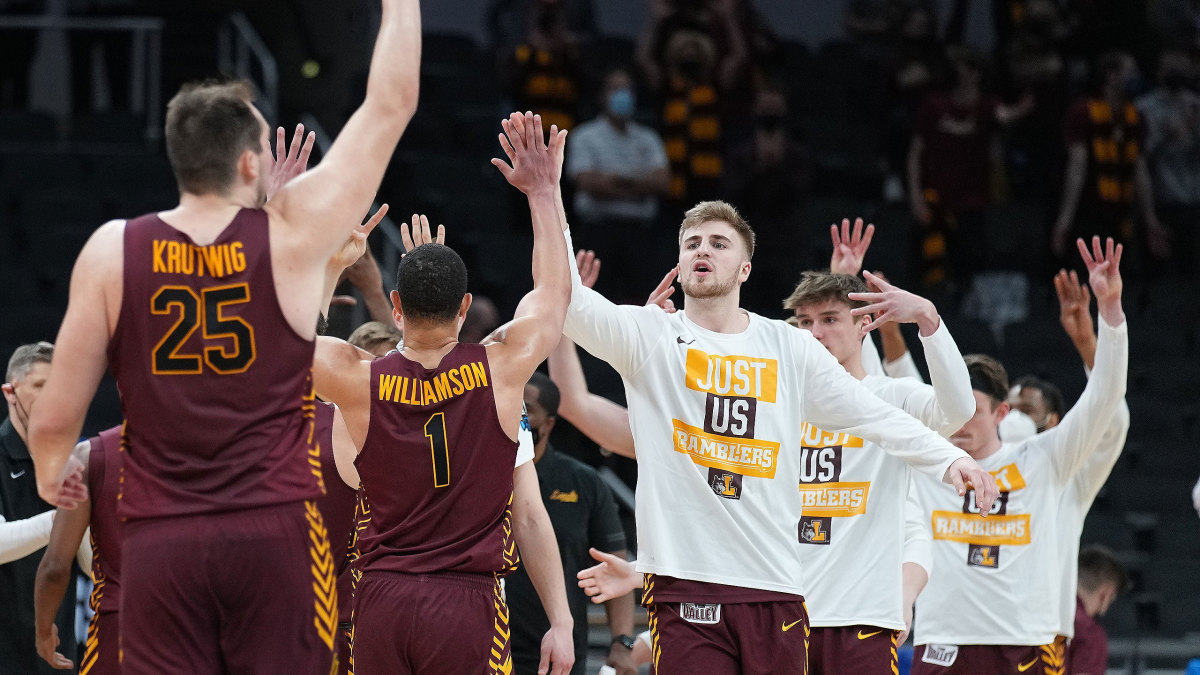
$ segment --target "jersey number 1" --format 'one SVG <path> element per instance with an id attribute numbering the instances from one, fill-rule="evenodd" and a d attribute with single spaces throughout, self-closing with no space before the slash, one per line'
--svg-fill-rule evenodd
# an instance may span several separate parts
<path id="1" fill-rule="evenodd" d="M 170 330 L 155 346 L 152 357 L 152 372 L 157 375 L 166 374 L 200 374 L 205 363 L 217 373 L 225 375 L 244 372 L 255 360 L 256 352 L 253 327 L 240 317 L 224 317 L 224 309 L 227 305 L 244 303 L 250 300 L 248 284 L 241 284 L 203 289 L 198 297 L 193 289 L 183 286 L 163 286 L 151 297 L 151 313 L 158 315 L 177 313 L 178 317 Z M 227 344 L 203 347 L 202 354 L 188 354 L 179 352 L 197 328 L 201 327 L 204 341 L 219 339 L 232 340 L 232 348 Z"/>
<path id="2" fill-rule="evenodd" d="M 444 413 L 439 412 L 432 415 L 427 421 L 424 427 L 424 434 L 430 441 L 433 468 L 434 484 L 435 488 L 447 487 L 450 482 L 450 473 L 447 438 Z"/>

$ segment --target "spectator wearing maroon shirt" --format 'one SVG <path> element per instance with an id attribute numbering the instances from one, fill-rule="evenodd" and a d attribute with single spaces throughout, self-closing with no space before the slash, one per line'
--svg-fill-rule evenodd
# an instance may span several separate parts
<path id="1" fill-rule="evenodd" d="M 1134 242 L 1134 216 L 1139 209 L 1152 253 L 1161 257 L 1166 255 L 1166 231 L 1156 216 L 1149 171 L 1143 150 L 1146 123 L 1126 93 L 1137 72 L 1136 64 L 1130 54 L 1114 52 L 1100 57 L 1094 69 L 1095 93 L 1074 102 L 1068 110 L 1065 125 L 1067 161 L 1061 204 L 1052 235 L 1051 246 L 1055 254 L 1062 257 L 1073 234 L 1084 231 L 1104 237 L 1114 237 L 1128 245 Z"/>
<path id="2" fill-rule="evenodd" d="M 1021 117 L 1033 107 L 1032 99 L 1026 97 L 1013 107 L 982 91 L 983 61 L 978 55 L 963 49 L 955 49 L 951 55 L 954 84 L 949 92 L 933 94 L 926 98 L 918 113 L 907 162 L 910 205 L 913 215 L 925 228 L 922 245 L 923 279 L 926 286 L 936 286 L 945 281 L 953 281 L 961 293 L 969 289 L 971 273 L 985 268 L 986 243 L 983 214 L 991 199 L 991 163 L 994 138 L 1000 126 Z M 953 279 L 947 279 L 946 261 Z"/>
<path id="3" fill-rule="evenodd" d="M 1088 545 L 1080 550 L 1077 595 L 1077 607 L 1074 636 L 1068 644 L 1066 671 L 1067 675 L 1102 675 L 1107 671 L 1108 653 L 1108 641 L 1104 629 L 1095 621 L 1095 617 L 1104 615 L 1118 594 L 1128 589 L 1130 582 L 1128 574 L 1121 562 L 1107 548 L 1097 545 Z"/>

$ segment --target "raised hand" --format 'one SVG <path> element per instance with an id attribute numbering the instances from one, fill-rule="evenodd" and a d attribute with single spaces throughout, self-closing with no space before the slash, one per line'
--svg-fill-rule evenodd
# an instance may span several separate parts
<path id="1" fill-rule="evenodd" d="M 444 244 L 445 238 L 445 225 L 438 224 L 436 239 L 432 234 L 428 218 L 422 214 L 413 214 L 411 218 L 411 227 L 405 223 L 401 223 L 401 237 L 406 253 L 423 244 L 431 243 Z"/>
<path id="2" fill-rule="evenodd" d="M 590 547 L 589 553 L 599 564 L 577 572 L 578 584 L 595 604 L 601 604 L 611 599 L 622 596 L 642 586 L 642 575 L 637 572 L 633 563 L 617 556 Z"/>
<path id="3" fill-rule="evenodd" d="M 1089 283 L 1097 302 L 1100 314 L 1110 326 L 1118 326 L 1124 319 L 1121 303 L 1123 284 L 1119 266 L 1124 247 L 1108 237 L 1103 248 L 1100 237 L 1094 235 L 1090 252 L 1082 238 L 1076 240 L 1077 246 L 1089 274 Z"/>
<path id="4" fill-rule="evenodd" d="M 268 201 L 284 187 L 288 182 L 306 171 L 310 155 L 315 143 L 315 132 L 309 132 L 305 138 L 303 124 L 298 124 L 294 133 L 290 147 L 285 147 L 285 130 L 278 126 L 276 134 L 275 162 L 267 182 L 266 196 Z"/>
<path id="5" fill-rule="evenodd" d="M 866 306 L 851 309 L 851 313 L 855 318 L 872 313 L 873 321 L 866 327 L 869 332 L 890 321 L 901 323 L 918 323 L 921 335 L 928 336 L 938 329 L 940 321 L 936 308 L 931 301 L 906 291 L 890 284 L 883 278 L 868 271 L 863 273 L 869 285 L 873 286 L 878 291 L 864 293 L 858 292 L 848 293 L 849 300 L 869 302 Z"/>
<path id="6" fill-rule="evenodd" d="M 389 205 L 385 203 L 366 222 L 355 229 L 339 251 L 330 261 L 329 265 L 340 270 L 344 270 L 359 261 L 366 254 L 368 236 L 382 220 L 389 210 Z"/>
<path id="7" fill-rule="evenodd" d="M 672 267 L 649 296 L 646 303 L 647 306 L 657 306 L 668 314 L 673 313 L 677 311 L 670 297 L 674 292 L 674 288 L 673 283 L 678 274 L 679 270 L 678 265 Z"/>
<path id="8" fill-rule="evenodd" d="M 583 286 L 589 288 L 593 288 L 597 280 L 601 266 L 601 261 L 595 255 L 594 251 L 580 249 L 576 255 L 576 261 L 581 280 Z"/>
<path id="9" fill-rule="evenodd" d="M 830 265 L 830 273 L 857 275 L 862 268 L 863 260 L 872 240 L 875 228 L 874 224 L 868 224 L 864 233 L 863 226 L 864 222 L 862 218 L 856 218 L 852 232 L 849 219 L 842 219 L 840 234 L 837 224 L 831 225 L 830 230 L 833 247 Z"/>
<path id="10" fill-rule="evenodd" d="M 1060 321 L 1064 329 L 1073 341 L 1094 337 L 1094 327 L 1090 312 L 1091 295 L 1087 286 L 1080 283 L 1075 271 L 1060 270 L 1054 277 L 1054 284 L 1060 307 Z"/>
<path id="11" fill-rule="evenodd" d="M 567 132 L 552 124 L 548 143 L 543 139 L 540 115 L 527 112 L 523 114 L 515 113 L 501 122 L 503 131 L 498 137 L 509 162 L 494 158 L 490 162 L 499 169 L 509 183 L 527 195 L 552 191 L 557 189 L 561 174 Z"/>

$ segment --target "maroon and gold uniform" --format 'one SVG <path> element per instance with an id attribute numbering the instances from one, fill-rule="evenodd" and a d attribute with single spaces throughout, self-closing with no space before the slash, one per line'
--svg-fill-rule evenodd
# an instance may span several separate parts
<path id="1" fill-rule="evenodd" d="M 123 672 L 234 672 L 329 673 L 337 617 L 332 558 L 321 513 L 312 500 L 323 492 L 313 419 L 315 404 L 310 385 L 314 342 L 296 334 L 281 311 L 273 274 L 267 213 L 243 208 L 212 243 L 200 245 L 153 214 L 128 221 L 124 229 L 123 301 L 107 355 L 120 391 L 126 421 L 122 488 L 119 511 L 124 520 L 122 614 Z"/>
<path id="2" fill-rule="evenodd" d="M 119 617 L 121 554 L 120 520 L 117 515 L 117 506 L 120 487 L 122 451 L 122 430 L 119 425 L 89 439 L 90 451 L 87 470 L 88 489 L 91 503 L 90 524 L 90 543 L 93 555 L 91 574 L 94 584 L 89 602 L 93 615 L 90 621 L 85 649 L 80 665 L 80 675 L 103 675 L 120 673 L 120 642 Z"/>
<path id="3" fill-rule="evenodd" d="M 1023 675 L 1064 675 L 1065 645 L 1057 641 L 1051 644 L 1038 646 L 982 645 L 949 646 L 945 645 L 919 645 L 915 647 L 911 672 L 915 675 L 946 675 L 984 673 Z"/>
<path id="4" fill-rule="evenodd" d="M 343 674 L 351 673 L 350 625 L 354 584 L 350 563 L 357 557 L 355 532 L 358 506 L 357 490 L 349 487 L 339 477 L 334 457 L 333 438 L 333 425 L 336 408 L 332 404 L 318 402 L 315 412 L 315 424 L 322 475 L 327 479 L 325 494 L 316 501 L 328 529 L 328 539 L 335 558 L 335 575 L 337 579 L 338 615 L 339 629 L 335 644 L 337 672 Z"/>
<path id="5" fill-rule="evenodd" d="M 458 344 L 431 370 L 397 352 L 374 361 L 371 368 L 371 403 L 369 428 L 356 462 L 370 511 L 370 526 L 360 537 L 362 577 L 354 604 L 354 664 L 358 674 L 420 672 L 507 672 L 512 667 L 508 644 L 507 611 L 499 592 L 498 577 L 512 570 L 517 561 L 511 521 L 512 477 L 518 443 L 508 437 L 498 419 L 486 349 L 480 345 Z"/>

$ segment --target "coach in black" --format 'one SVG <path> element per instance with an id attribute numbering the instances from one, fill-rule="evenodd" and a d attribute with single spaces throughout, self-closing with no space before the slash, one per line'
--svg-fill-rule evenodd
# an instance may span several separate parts
<path id="1" fill-rule="evenodd" d="M 0 520 L 5 526 L 36 518 L 54 508 L 38 496 L 33 463 L 26 444 L 29 415 L 50 371 L 53 347 L 50 343 L 41 342 L 20 346 L 9 360 L 2 389 L 9 415 L 0 426 Z M 53 669 L 37 655 L 35 641 L 34 604 L 34 580 L 49 537 L 49 518 L 45 519 L 44 535 L 39 544 L 32 543 L 32 536 L 15 537 L 10 546 L 0 546 L 0 560 L 11 560 L 0 565 L 0 671 L 7 673 L 37 673 L 46 675 L 65 672 Z M 74 592 L 65 597 L 56 617 L 60 643 L 58 652 L 74 657 L 76 650 L 74 622 Z M 35 546 L 34 552 L 22 556 L 21 552 Z M 28 521 L 31 526 L 39 524 Z"/>
<path id="2" fill-rule="evenodd" d="M 560 397 L 558 387 L 542 373 L 537 372 L 525 387 L 524 400 L 535 447 L 534 460 L 543 500 L 556 534 L 566 582 L 568 602 L 574 622 L 575 664 L 571 675 L 586 673 L 588 644 L 587 608 L 591 601 L 576 583 L 575 572 L 595 564 L 588 552 L 590 547 L 625 557 L 625 537 L 611 491 L 592 467 L 555 451 L 547 443 L 556 419 Z M 505 579 L 506 598 L 510 609 L 511 645 L 515 672 L 521 675 L 537 673 L 540 639 L 550 625 L 529 579 L 522 568 Z M 632 661 L 633 593 L 605 603 L 612 642 L 607 662 L 621 675 L 637 673 Z"/>

